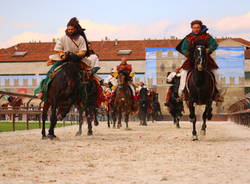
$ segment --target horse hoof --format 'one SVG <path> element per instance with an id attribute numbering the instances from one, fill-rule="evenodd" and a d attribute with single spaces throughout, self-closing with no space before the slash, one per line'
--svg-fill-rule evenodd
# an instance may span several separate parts
<path id="1" fill-rule="evenodd" d="M 198 136 L 197 135 L 192 137 L 192 141 L 197 141 L 198 140 Z"/>
<path id="2" fill-rule="evenodd" d="M 81 132 L 77 132 L 75 136 L 81 136 L 82 133 Z"/>
<path id="3" fill-rule="evenodd" d="M 180 129 L 180 125 L 176 125 L 176 128 Z"/>
<path id="4" fill-rule="evenodd" d="M 47 136 L 42 136 L 42 140 L 46 140 L 47 138 Z"/>
<path id="5" fill-rule="evenodd" d="M 95 126 L 98 126 L 99 124 L 98 120 L 97 122 L 96 120 L 94 123 Z"/>
<path id="6" fill-rule="evenodd" d="M 56 138 L 58 138 L 54 135 L 48 134 L 47 137 L 48 139 L 52 140 Z"/>
<path id="7" fill-rule="evenodd" d="M 201 130 L 201 133 L 200 134 L 204 136 L 206 135 L 206 131 L 205 130 Z"/>
<path id="8" fill-rule="evenodd" d="M 92 136 L 93 134 L 93 132 L 88 132 L 87 134 L 88 136 Z"/>

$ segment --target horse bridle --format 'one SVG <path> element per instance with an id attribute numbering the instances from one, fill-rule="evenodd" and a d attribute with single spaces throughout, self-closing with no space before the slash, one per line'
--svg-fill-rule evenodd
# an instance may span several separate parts
<path id="1" fill-rule="evenodd" d="M 205 58 L 204 60 L 203 53 L 201 53 L 205 50 L 205 46 L 201 45 L 197 45 L 195 48 L 195 49 L 194 53 L 195 51 L 194 58 L 195 62 L 195 66 L 197 66 L 196 70 L 197 69 L 198 71 L 202 71 L 207 68 L 203 66 L 204 64 Z M 198 55 L 197 53 L 198 51 Z"/>

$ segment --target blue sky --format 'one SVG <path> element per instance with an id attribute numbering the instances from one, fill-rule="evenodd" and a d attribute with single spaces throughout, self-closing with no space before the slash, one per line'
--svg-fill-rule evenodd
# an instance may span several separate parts
<path id="1" fill-rule="evenodd" d="M 163 0 L 125 0 L 121 1 L 117 0 L 42 0 L 5 0 L 1 2 L 0 11 L 0 47 L 5 47 L 20 42 L 35 40 L 48 41 L 63 34 L 63 31 L 68 20 L 72 17 L 76 16 L 87 30 L 87 35 L 93 40 L 98 40 L 102 38 L 106 35 L 111 39 L 119 38 L 120 39 L 143 39 L 144 37 L 161 38 L 175 35 L 180 37 L 186 34 L 189 30 L 189 22 L 193 19 L 202 19 L 210 28 L 211 33 L 220 36 L 229 36 L 250 38 L 250 0 L 211 0 L 203 2 L 199 0 L 181 0 L 177 1 Z"/>

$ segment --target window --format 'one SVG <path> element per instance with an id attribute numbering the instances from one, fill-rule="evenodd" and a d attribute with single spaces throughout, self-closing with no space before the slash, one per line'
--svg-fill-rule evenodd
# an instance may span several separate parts
<path id="1" fill-rule="evenodd" d="M 19 51 L 17 51 L 11 56 L 15 57 L 24 56 L 28 53 L 25 51 L 21 51 L 23 52 Z"/>

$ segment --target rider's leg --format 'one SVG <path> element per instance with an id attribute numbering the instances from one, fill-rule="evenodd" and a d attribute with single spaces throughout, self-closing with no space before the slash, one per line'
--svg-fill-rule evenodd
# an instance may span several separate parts
<path id="1" fill-rule="evenodd" d="M 215 96 L 215 99 L 213 99 L 217 102 L 223 102 L 224 100 L 224 99 L 221 95 L 221 87 L 219 81 L 219 77 L 218 70 L 214 69 L 210 71 L 214 74 L 215 79 L 215 83 L 216 91 L 217 92 Z"/>
<path id="2" fill-rule="evenodd" d="M 183 96 L 183 91 L 185 87 L 187 75 L 188 73 L 188 71 L 183 69 L 180 74 L 181 75 L 180 84 L 178 91 L 178 93 L 179 97 Z"/>
<path id="3" fill-rule="evenodd" d="M 59 61 L 54 62 L 54 63 L 48 72 L 46 78 L 41 81 L 38 88 L 37 89 L 36 88 L 34 92 L 36 96 L 40 99 L 42 99 L 44 97 L 44 93 L 47 93 L 48 84 L 49 78 L 53 78 L 54 76 L 54 74 L 53 73 L 56 68 L 62 64 L 62 61 L 61 60 Z"/>
<path id="4" fill-rule="evenodd" d="M 135 91 L 134 86 L 130 83 L 129 85 L 131 89 L 133 97 L 135 96 Z"/>
<path id="5" fill-rule="evenodd" d="M 165 106 L 169 106 L 171 97 L 172 95 L 173 90 L 171 86 L 168 90 L 166 97 L 166 101 Z"/>
<path id="6" fill-rule="evenodd" d="M 214 74 L 216 87 L 218 91 L 220 90 L 219 79 L 219 75 L 217 70 L 215 69 L 210 71 Z"/>
<path id="7" fill-rule="evenodd" d="M 132 92 L 132 102 L 131 100 L 132 104 L 132 110 L 135 111 L 136 109 L 134 101 L 135 101 L 135 90 L 134 86 L 130 83 L 129 82 L 129 86 Z"/>

